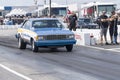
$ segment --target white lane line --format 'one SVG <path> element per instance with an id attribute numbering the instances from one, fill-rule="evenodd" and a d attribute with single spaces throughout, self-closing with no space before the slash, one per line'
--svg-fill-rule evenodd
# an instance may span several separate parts
<path id="1" fill-rule="evenodd" d="M 93 48 L 94 49 L 104 50 L 106 49 L 98 47 L 90 46 L 85 45 L 85 47 Z"/>
<path id="2" fill-rule="evenodd" d="M 112 49 L 120 49 L 120 48 L 109 48 Z"/>
<path id="3" fill-rule="evenodd" d="M 116 50 L 111 50 L 109 51 L 119 52 L 120 52 L 120 51 Z"/>
<path id="4" fill-rule="evenodd" d="M 0 64 L 0 68 L 1 67 L 10 72 L 26 80 L 32 80 L 32 79 L 19 73 L 9 68 L 4 65 Z"/>
<path id="5" fill-rule="evenodd" d="M 120 52 L 120 51 L 112 48 L 113 49 L 105 49 L 109 51 Z"/>
<path id="6" fill-rule="evenodd" d="M 120 48 L 115 48 L 107 49 L 98 47 L 90 46 L 84 46 L 87 47 L 100 50 L 104 50 L 105 51 L 106 50 L 107 51 L 120 52 L 119 50 L 115 50 L 118 49 L 120 49 Z"/>

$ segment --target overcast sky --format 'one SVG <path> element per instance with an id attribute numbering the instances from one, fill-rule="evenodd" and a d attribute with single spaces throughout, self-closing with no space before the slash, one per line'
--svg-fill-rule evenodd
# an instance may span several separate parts
<path id="1" fill-rule="evenodd" d="M 0 6 L 27 6 L 34 5 L 34 0 L 0 0 Z M 120 7 L 120 1 L 118 0 L 50 0 L 53 2 L 61 4 L 66 4 L 79 3 L 79 4 L 91 2 L 97 1 L 102 2 L 112 2 L 117 4 L 120 9 L 119 5 Z M 44 2 L 45 0 L 37 0 L 38 2 L 38 4 L 44 4 Z M 48 5 L 49 1 L 49 0 L 46 0 L 46 2 Z"/>

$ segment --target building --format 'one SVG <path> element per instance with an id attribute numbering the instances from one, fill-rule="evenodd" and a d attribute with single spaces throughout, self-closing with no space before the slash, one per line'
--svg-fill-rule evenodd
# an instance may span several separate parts
<path id="1" fill-rule="evenodd" d="M 0 6 L 0 17 L 4 16 L 5 15 L 7 14 L 5 13 L 9 13 L 12 9 L 12 7 L 10 6 Z"/>
<path id="2" fill-rule="evenodd" d="M 65 16 L 67 13 L 67 6 L 65 5 L 59 5 L 55 3 L 52 3 L 51 6 L 51 15 L 61 16 Z M 42 8 L 42 6 L 38 8 L 38 11 L 37 9 L 39 16 L 49 16 L 50 14 L 50 5 L 44 5 Z"/>

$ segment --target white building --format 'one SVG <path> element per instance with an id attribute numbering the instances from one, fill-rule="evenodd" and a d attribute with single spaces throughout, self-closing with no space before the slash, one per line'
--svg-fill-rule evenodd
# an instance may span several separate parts
<path id="1" fill-rule="evenodd" d="M 60 5 L 55 3 L 51 3 L 51 15 L 61 16 L 65 16 L 67 12 L 67 5 Z M 38 15 L 41 16 L 49 16 L 50 14 L 50 5 L 44 5 L 42 8 L 42 6 L 37 8 L 39 9 L 36 11 L 38 11 Z"/>

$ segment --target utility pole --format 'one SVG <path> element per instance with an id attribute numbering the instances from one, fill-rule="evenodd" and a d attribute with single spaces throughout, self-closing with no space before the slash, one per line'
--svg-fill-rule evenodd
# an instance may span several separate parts
<path id="1" fill-rule="evenodd" d="M 51 18 L 51 0 L 49 0 L 49 15 Z"/>
<path id="2" fill-rule="evenodd" d="M 44 5 L 46 5 L 46 0 L 44 0 Z"/>
<path id="3" fill-rule="evenodd" d="M 34 3 L 37 11 L 38 8 L 38 0 L 34 0 Z M 37 14 L 34 15 L 38 16 L 38 11 Z"/>
<path id="4" fill-rule="evenodd" d="M 37 0 L 34 0 L 34 4 L 37 5 Z"/>
<path id="5" fill-rule="evenodd" d="M 66 0 L 66 7 L 67 5 L 66 10 L 66 16 L 68 13 L 68 1 Z"/>

